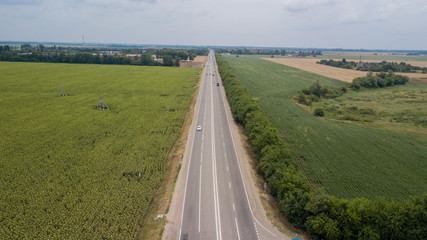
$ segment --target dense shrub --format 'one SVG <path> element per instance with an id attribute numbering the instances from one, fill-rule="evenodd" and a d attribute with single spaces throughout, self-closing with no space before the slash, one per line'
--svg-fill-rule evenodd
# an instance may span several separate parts
<path id="1" fill-rule="evenodd" d="M 323 117 L 324 116 L 324 112 L 322 108 L 315 108 L 314 113 L 315 116 L 319 116 Z"/>
<path id="2" fill-rule="evenodd" d="M 318 81 L 314 83 L 308 88 L 303 89 L 297 94 L 296 99 L 298 103 L 303 104 L 309 106 L 314 102 L 318 102 L 322 99 L 336 98 L 342 95 L 347 92 L 347 87 L 343 86 L 344 87 L 335 87 L 321 86 L 319 82 L 320 81 Z"/>
<path id="3" fill-rule="evenodd" d="M 398 202 L 379 199 L 372 201 L 363 198 L 349 200 L 327 195 L 322 189 L 312 189 L 305 175 L 295 166 L 285 142 L 281 139 L 276 129 L 267 118 L 265 114 L 248 93 L 246 89 L 237 79 L 227 62 L 217 55 L 217 62 L 222 80 L 233 115 L 236 121 L 243 125 L 255 152 L 258 156 L 257 172 L 263 176 L 269 185 L 269 192 L 278 199 L 280 212 L 294 225 L 308 232 L 315 239 L 427 239 L 427 194 L 417 197 L 411 197 L 407 202 Z M 309 89 L 313 96 L 319 97 L 330 91 L 318 86 Z"/>
<path id="4" fill-rule="evenodd" d="M 396 63 L 398 62 L 389 62 L 385 61 L 379 62 L 363 62 L 347 61 L 345 58 L 340 61 L 332 60 L 321 60 L 316 63 L 330 66 L 342 68 L 347 69 L 354 69 L 362 71 L 381 72 L 386 72 L 390 71 L 397 72 L 412 72 L 421 71 L 424 73 L 426 70 L 426 68 L 419 67 L 417 66 L 413 66 L 404 62 Z"/>
<path id="5" fill-rule="evenodd" d="M 361 77 L 355 78 L 350 86 L 352 89 L 357 90 L 361 88 L 361 87 L 368 88 L 381 88 L 396 85 L 403 85 L 407 83 L 409 79 L 407 76 L 399 75 L 394 74 L 394 73 L 390 71 L 387 73 L 378 73 L 374 75 L 371 71 L 365 77 Z"/>

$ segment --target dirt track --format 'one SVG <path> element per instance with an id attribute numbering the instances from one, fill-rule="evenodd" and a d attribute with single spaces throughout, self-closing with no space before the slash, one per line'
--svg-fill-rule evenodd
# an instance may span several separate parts
<path id="1" fill-rule="evenodd" d="M 357 77 L 361 77 L 366 75 L 366 72 L 353 70 L 349 69 L 345 69 L 329 66 L 315 63 L 320 59 L 298 58 L 262 58 L 262 59 L 285 65 L 296 68 L 328 77 L 347 82 L 352 82 L 353 79 Z M 427 74 L 417 73 L 398 73 L 409 77 L 411 82 L 420 82 L 427 83 Z M 414 65 L 420 65 L 416 64 L 414 61 Z M 412 65 L 412 61 L 410 64 Z"/>

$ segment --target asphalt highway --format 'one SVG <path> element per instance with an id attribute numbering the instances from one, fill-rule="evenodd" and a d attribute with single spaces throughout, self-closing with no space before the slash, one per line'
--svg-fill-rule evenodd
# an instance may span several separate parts
<path id="1" fill-rule="evenodd" d="M 206 239 L 226 240 L 231 239 L 242 240 L 275 239 L 275 234 L 263 238 L 261 234 L 269 234 L 267 229 L 262 226 L 255 218 L 252 212 L 245 187 L 232 136 L 226 111 L 223 93 L 221 91 L 222 84 L 218 72 L 214 52 L 210 51 L 206 65 L 205 74 L 201 84 L 199 109 L 196 109 L 196 126 L 201 126 L 201 130 L 194 131 L 195 136 L 191 146 L 189 164 L 187 170 L 177 239 L 183 240 Z"/>

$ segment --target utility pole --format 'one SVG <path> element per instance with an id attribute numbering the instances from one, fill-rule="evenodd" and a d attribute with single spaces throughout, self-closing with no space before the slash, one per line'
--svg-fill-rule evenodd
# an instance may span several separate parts
<path id="1" fill-rule="evenodd" d="M 142 147 L 140 147 L 139 150 L 139 177 L 141 177 L 141 151 Z"/>
<path id="2" fill-rule="evenodd" d="M 60 96 L 67 96 L 64 86 L 65 85 L 62 85 L 59 95 Z"/>
<path id="3" fill-rule="evenodd" d="M 165 115 L 166 111 L 163 111 L 163 134 L 165 134 Z"/>

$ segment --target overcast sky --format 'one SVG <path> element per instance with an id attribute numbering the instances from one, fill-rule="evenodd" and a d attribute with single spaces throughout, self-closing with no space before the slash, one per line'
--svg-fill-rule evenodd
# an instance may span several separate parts
<path id="1" fill-rule="evenodd" d="M 427 50 L 427 0 L 421 0 L 0 0 L 0 41 L 36 41 L 81 42 L 84 34 L 86 42 L 109 43 L 160 44 L 250 46 L 285 47 L 349 48 L 380 49 L 408 49 Z"/>

